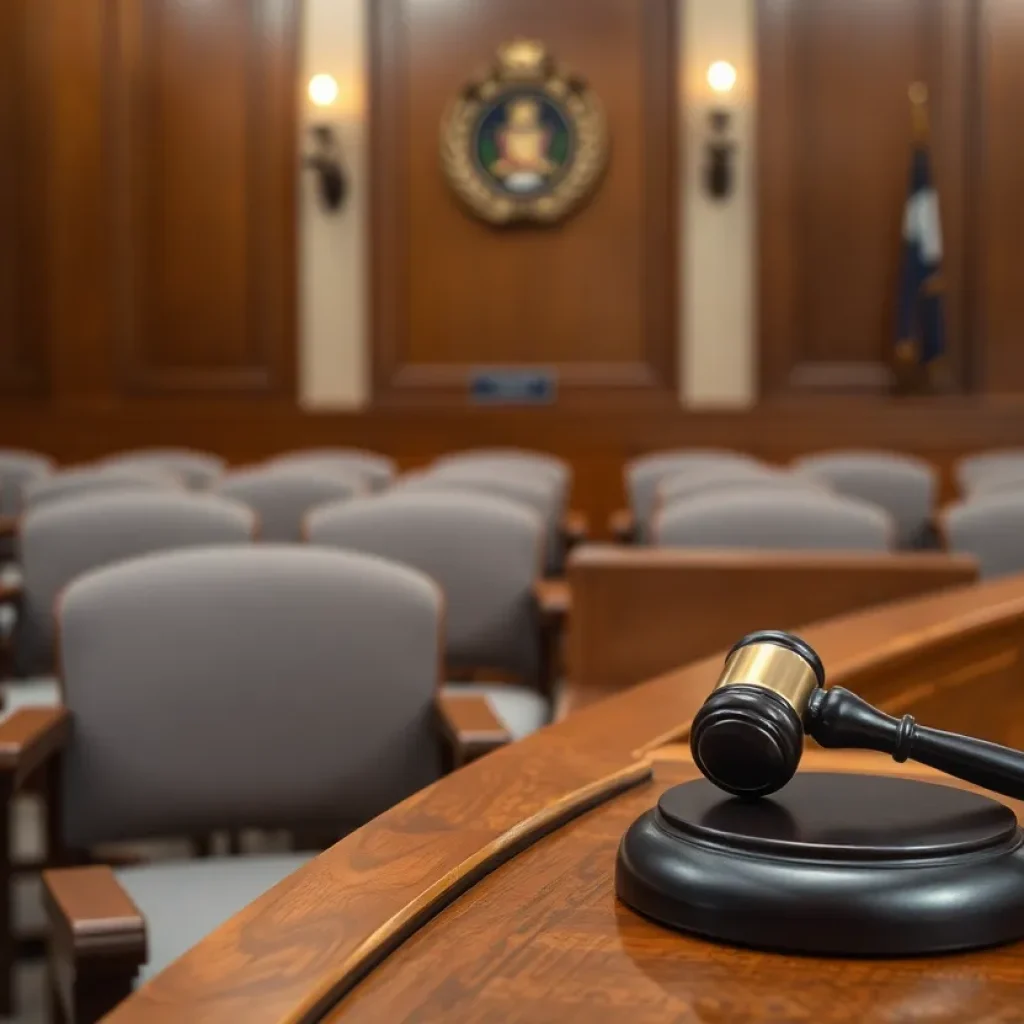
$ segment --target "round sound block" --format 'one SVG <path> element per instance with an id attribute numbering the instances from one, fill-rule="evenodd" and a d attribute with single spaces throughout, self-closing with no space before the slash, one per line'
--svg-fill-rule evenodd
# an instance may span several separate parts
<path id="1" fill-rule="evenodd" d="M 985 947 L 1024 938 L 1024 837 L 1011 810 L 989 798 L 953 788 L 893 777 L 809 773 L 797 775 L 782 792 L 754 802 L 731 798 L 704 779 L 672 788 L 626 831 L 617 854 L 616 887 L 620 900 L 637 912 L 667 926 L 728 943 L 779 952 L 852 956 L 909 956 Z"/>

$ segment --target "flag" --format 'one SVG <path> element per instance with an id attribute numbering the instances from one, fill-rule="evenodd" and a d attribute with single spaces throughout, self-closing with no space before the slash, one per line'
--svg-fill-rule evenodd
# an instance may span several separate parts
<path id="1" fill-rule="evenodd" d="M 902 359 L 921 365 L 930 365 L 945 353 L 945 331 L 943 289 L 941 276 L 943 248 L 938 196 L 932 182 L 929 150 L 926 139 L 918 139 L 913 149 L 908 193 L 903 226 L 903 253 L 898 308 L 897 353 Z"/>

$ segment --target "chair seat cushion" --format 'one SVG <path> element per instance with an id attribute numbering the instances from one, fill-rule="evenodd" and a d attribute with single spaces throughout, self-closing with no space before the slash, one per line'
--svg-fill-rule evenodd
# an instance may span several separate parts
<path id="1" fill-rule="evenodd" d="M 53 707 L 62 703 L 60 685 L 57 677 L 34 677 L 9 681 L 0 685 L 0 693 L 3 699 L 3 705 L 0 714 L 6 716 L 21 708 L 42 707 Z"/>
<path id="2" fill-rule="evenodd" d="M 496 717 L 500 720 L 514 740 L 522 739 L 551 721 L 551 709 L 549 703 L 542 695 L 527 687 L 517 685 L 497 683 L 492 684 L 478 683 L 449 683 L 444 690 L 454 694 L 476 694 L 484 696 Z"/>
<path id="3" fill-rule="evenodd" d="M 246 856 L 178 861 L 129 867 L 115 871 L 117 877 L 146 919 L 149 960 L 140 973 L 140 982 L 154 976 L 224 922 L 311 859 L 309 854 L 286 854 L 273 856 Z"/>

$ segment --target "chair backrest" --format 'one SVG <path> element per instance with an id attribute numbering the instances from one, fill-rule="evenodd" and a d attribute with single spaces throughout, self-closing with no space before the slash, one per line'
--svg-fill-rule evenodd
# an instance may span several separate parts
<path id="1" fill-rule="evenodd" d="M 559 482 L 562 486 L 563 491 L 567 493 L 571 485 L 572 471 L 569 465 L 563 460 L 550 454 L 523 449 L 511 448 L 491 448 L 489 449 L 472 449 L 465 451 L 447 454 L 436 459 L 432 467 L 434 469 L 451 466 L 514 467 L 520 467 L 528 472 L 538 474 Z"/>
<path id="2" fill-rule="evenodd" d="M 881 552 L 893 548 L 894 526 L 890 516 L 881 509 L 850 499 L 812 492 L 778 491 L 736 488 L 720 494 L 711 493 L 669 506 L 656 516 L 653 525 L 654 541 L 659 546 L 692 547 L 746 548 L 768 550 L 857 550 Z"/>
<path id="3" fill-rule="evenodd" d="M 24 486 L 32 481 L 48 475 L 55 469 L 54 461 L 47 456 L 35 452 L 13 449 L 0 449 L 0 517 L 14 517 L 21 513 L 23 504 L 22 493 Z"/>
<path id="4" fill-rule="evenodd" d="M 1008 448 L 982 452 L 961 458 L 955 465 L 955 478 L 961 493 L 971 493 L 981 480 L 999 476 L 1009 473 L 1024 474 L 1024 448 Z"/>
<path id="5" fill-rule="evenodd" d="M 561 524 L 565 501 L 565 496 L 557 481 L 539 479 L 534 475 L 485 467 L 460 465 L 427 470 L 402 476 L 392 489 L 397 492 L 464 492 L 488 495 L 509 500 L 532 510 L 543 519 L 546 531 L 545 570 L 551 572 L 562 562 L 561 539 Z"/>
<path id="6" fill-rule="evenodd" d="M 439 758 L 434 705 L 439 679 L 442 596 L 432 581 L 405 567 L 353 554 L 271 545 L 241 549 L 217 548 L 148 556 L 82 576 L 66 592 L 59 611 L 64 693 L 75 726 L 63 766 L 66 839 L 73 848 L 136 837 L 203 833 L 221 827 L 268 827 L 320 823 L 340 826 L 364 822 L 439 777 Z"/>
<path id="7" fill-rule="evenodd" d="M 825 483 L 840 494 L 879 506 L 891 515 L 897 527 L 897 545 L 902 548 L 921 547 L 926 539 L 937 494 L 937 475 L 935 469 L 923 460 L 902 454 L 886 452 L 847 451 L 819 454 L 796 460 L 793 465 L 794 472 Z"/>
<path id="8" fill-rule="evenodd" d="M 1024 463 L 1016 469 L 1011 467 L 1002 472 L 983 476 L 977 480 L 968 493 L 967 497 L 971 500 L 979 499 L 995 495 L 1016 492 L 1024 492 Z"/>
<path id="9" fill-rule="evenodd" d="M 69 583 L 87 571 L 147 553 L 192 546 L 251 542 L 257 517 L 245 507 L 214 496 L 177 492 L 140 491 L 113 493 L 97 493 L 53 503 L 28 512 L 22 519 L 18 540 L 21 561 L 23 597 L 15 635 L 15 670 L 24 677 L 53 671 L 53 611 L 56 598 Z"/>
<path id="10" fill-rule="evenodd" d="M 259 515 L 259 539 L 264 542 L 281 543 L 302 541 L 303 520 L 307 513 L 318 505 L 350 499 L 366 491 L 365 477 L 326 470 L 313 465 L 284 465 L 263 467 L 231 473 L 221 479 L 215 487 L 217 494 L 244 503 Z"/>
<path id="11" fill-rule="evenodd" d="M 446 600 L 446 660 L 452 668 L 498 669 L 532 681 L 538 672 L 538 633 L 532 588 L 540 572 L 544 538 L 544 523 L 535 513 L 506 499 L 471 493 L 394 491 L 379 496 L 315 510 L 307 519 L 306 536 L 311 544 L 361 551 L 405 563 L 427 574 L 440 585 Z"/>
<path id="12" fill-rule="evenodd" d="M 813 482 L 792 473 L 762 464 L 730 463 L 721 465 L 700 467 L 662 478 L 657 487 L 655 512 L 669 505 L 701 494 L 713 492 L 718 493 L 735 488 L 764 488 L 795 491 L 823 490 Z"/>
<path id="13" fill-rule="evenodd" d="M 23 492 L 24 511 L 33 511 L 55 502 L 80 498 L 90 494 L 105 492 L 122 492 L 150 490 L 176 491 L 182 489 L 179 480 L 165 473 L 156 470 L 132 469 L 109 466 L 87 466 L 58 472 L 37 479 L 25 485 Z"/>
<path id="14" fill-rule="evenodd" d="M 979 562 L 982 578 L 992 578 L 1024 572 L 1024 492 L 1006 492 L 989 494 L 947 507 L 939 516 L 940 531 L 948 551 L 971 555 Z"/>
<path id="15" fill-rule="evenodd" d="M 285 453 L 267 460 L 266 465 L 276 466 L 285 465 L 315 466 L 322 469 L 339 471 L 347 476 L 357 473 L 367 479 L 370 490 L 377 491 L 387 488 L 397 476 L 397 467 L 393 459 L 373 452 L 350 448 L 314 448 Z"/>
<path id="16" fill-rule="evenodd" d="M 587 545 L 572 551 L 566 572 L 573 599 L 567 634 L 568 684 L 563 693 L 564 711 L 573 711 L 602 698 L 727 648 L 741 635 L 765 627 L 794 630 L 813 622 L 880 604 L 975 581 L 979 571 L 973 559 L 939 553 L 883 554 L 777 551 L 759 552 Z"/>
<path id="17" fill-rule="evenodd" d="M 200 490 L 210 487 L 225 471 L 226 463 L 220 456 L 187 448 L 150 448 L 116 453 L 103 459 L 100 464 L 130 469 L 150 469 L 164 472 L 177 477 L 189 488 Z"/>
<path id="18" fill-rule="evenodd" d="M 626 465 L 624 472 L 625 484 L 631 511 L 637 527 L 638 539 L 650 541 L 650 521 L 655 511 L 658 483 L 666 476 L 716 466 L 741 464 L 752 465 L 761 464 L 754 457 L 734 451 L 711 449 L 684 449 L 652 453 L 633 460 Z"/>

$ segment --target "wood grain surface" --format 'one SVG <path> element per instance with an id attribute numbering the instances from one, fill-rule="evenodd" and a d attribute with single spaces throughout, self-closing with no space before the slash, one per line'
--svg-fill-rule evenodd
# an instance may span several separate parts
<path id="1" fill-rule="evenodd" d="M 935 554 L 872 555 L 813 552 L 694 551 L 588 546 L 574 551 L 566 571 L 574 602 L 567 630 L 568 686 L 563 696 L 564 712 L 576 710 L 621 689 L 713 653 L 751 630 L 770 627 L 783 629 L 976 580 L 977 568 L 971 559 Z"/>
<path id="2" fill-rule="evenodd" d="M 650 751 L 685 738 L 692 717 L 714 684 L 722 665 L 720 654 L 619 695 L 480 760 L 419 793 L 358 830 L 245 909 L 141 989 L 109 1017 L 112 1024 L 236 1024 L 294 1024 L 316 1020 L 404 938 L 505 858 L 578 812 L 647 777 Z M 959 645 L 998 639 L 1005 650 L 1015 650 L 1024 620 L 1024 577 L 953 590 L 836 619 L 800 632 L 822 655 L 832 681 L 874 698 L 913 665 L 920 673 L 940 676 Z M 980 683 L 968 681 L 972 698 L 998 719 L 1002 709 L 986 701 L 985 676 Z M 501 922 L 510 948 L 519 941 L 516 918 Z M 639 1005 L 627 991 L 615 990 L 614 998 L 635 1011 Z M 603 886 L 605 872 L 594 862 L 592 885 Z M 709 975 L 707 994 L 719 986 L 724 974 Z M 531 902 L 525 891 L 517 913 L 526 912 Z M 463 941 L 470 945 L 478 937 L 467 931 Z M 908 985 L 917 976 L 906 967 Z"/>
<path id="3" fill-rule="evenodd" d="M 652 782 L 586 814 L 487 877 L 471 894 L 439 915 L 367 978 L 325 1019 L 332 1024 L 366 1024 L 437 1021 L 561 1024 L 565 1022 L 651 1024 L 880 1024 L 884 1022 L 1008 1022 L 1022 1020 L 1021 988 L 1024 984 L 1024 944 L 980 953 L 907 961 L 861 961 L 784 956 L 730 948 L 672 932 L 642 918 L 617 901 L 614 891 L 615 855 L 623 832 L 667 787 L 700 776 L 686 755 L 658 763 Z M 946 778 L 926 768 L 898 764 L 881 755 L 808 750 L 801 770 L 870 772 L 941 781 Z M 1024 802 L 1005 800 L 1021 816 Z"/>

